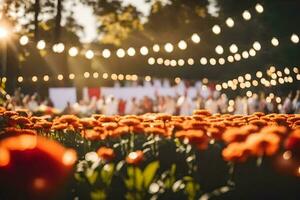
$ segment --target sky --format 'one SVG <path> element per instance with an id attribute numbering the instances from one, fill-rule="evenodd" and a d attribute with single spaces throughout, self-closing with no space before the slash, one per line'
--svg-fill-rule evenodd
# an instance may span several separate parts
<path id="1" fill-rule="evenodd" d="M 92 9 L 87 6 L 80 4 L 82 5 L 78 5 L 74 8 L 75 18 L 78 22 L 80 24 L 84 27 L 84 34 L 79 36 L 81 37 L 80 38 L 81 42 L 87 43 L 91 42 L 97 38 L 96 22 L 96 18 L 93 16 Z M 146 4 L 144 0 L 123 0 L 123 4 L 126 5 L 130 4 L 134 6 L 141 12 L 146 16 L 148 16 L 150 12 L 151 6 L 151 4 L 147 3 Z M 207 0 L 211 3 L 208 7 L 208 12 L 212 15 L 217 17 L 217 13 L 218 9 L 216 6 L 216 0 Z"/>

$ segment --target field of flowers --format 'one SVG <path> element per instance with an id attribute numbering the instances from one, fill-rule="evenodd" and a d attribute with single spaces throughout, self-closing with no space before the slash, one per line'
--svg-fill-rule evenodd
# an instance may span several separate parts
<path id="1" fill-rule="evenodd" d="M 89 118 L 81 118 L 71 115 L 66 115 L 54 117 L 44 116 L 33 116 L 26 111 L 7 111 L 1 107 L 0 112 L 0 199 L 6 200 L 15 199 L 125 199 L 129 200 L 156 199 L 266 199 L 300 199 L 300 115 L 294 114 L 272 114 L 256 113 L 247 116 L 224 114 L 211 114 L 204 110 L 196 110 L 192 116 L 174 116 L 163 114 L 154 114 L 118 116 L 93 115 Z"/>

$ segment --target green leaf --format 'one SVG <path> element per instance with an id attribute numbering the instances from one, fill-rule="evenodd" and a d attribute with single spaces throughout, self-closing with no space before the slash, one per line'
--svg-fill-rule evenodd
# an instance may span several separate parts
<path id="1" fill-rule="evenodd" d="M 95 190 L 97 191 L 92 191 L 90 195 L 92 200 L 101 200 L 106 199 L 106 194 L 104 190 Z"/>
<path id="2" fill-rule="evenodd" d="M 104 166 L 101 171 L 101 176 L 103 183 L 107 185 L 108 186 L 110 185 L 114 172 L 115 167 L 114 163 L 110 163 L 105 165 Z"/>
<path id="3" fill-rule="evenodd" d="M 147 165 L 148 166 L 144 169 L 143 173 L 144 183 L 144 187 L 147 188 L 148 188 L 152 181 L 155 175 L 157 170 L 159 167 L 159 161 L 154 161 Z"/>
<path id="4" fill-rule="evenodd" d="M 99 173 L 97 172 L 99 171 L 90 171 L 90 173 L 87 173 L 87 178 L 90 184 L 93 185 L 96 181 Z"/>
<path id="5" fill-rule="evenodd" d="M 136 167 L 135 166 L 134 170 L 135 186 L 138 191 L 142 191 L 143 187 L 143 174 L 140 168 Z"/>
<path id="6" fill-rule="evenodd" d="M 129 179 L 124 179 L 124 181 L 125 185 L 128 190 L 133 190 L 134 184 L 134 180 L 131 178 L 127 178 Z"/>

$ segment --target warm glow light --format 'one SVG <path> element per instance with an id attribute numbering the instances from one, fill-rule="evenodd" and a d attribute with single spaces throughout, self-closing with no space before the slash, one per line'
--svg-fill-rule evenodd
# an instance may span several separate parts
<path id="1" fill-rule="evenodd" d="M 174 80 L 176 84 L 179 84 L 181 81 L 182 80 L 178 77 L 177 76 Z"/>
<path id="2" fill-rule="evenodd" d="M 125 56 L 125 52 L 124 49 L 121 48 L 117 50 L 116 54 L 119 58 L 123 58 Z"/>
<path id="3" fill-rule="evenodd" d="M 28 44 L 29 40 L 29 38 L 25 35 L 23 36 L 19 39 L 20 44 L 23 46 L 27 44 Z"/>
<path id="4" fill-rule="evenodd" d="M 143 55 L 147 55 L 149 51 L 147 47 L 143 46 L 142 48 L 141 46 L 140 53 Z"/>
<path id="5" fill-rule="evenodd" d="M 236 44 L 231 44 L 233 45 L 230 45 L 229 49 L 231 53 L 237 53 L 238 52 L 238 48 Z"/>
<path id="6" fill-rule="evenodd" d="M 178 63 L 179 66 L 183 66 L 185 63 L 185 62 L 183 59 L 179 59 L 177 63 Z"/>
<path id="7" fill-rule="evenodd" d="M 253 44 L 253 48 L 257 51 L 261 50 L 261 44 L 257 41 L 256 40 Z"/>
<path id="8" fill-rule="evenodd" d="M 19 76 L 17 80 L 19 81 L 17 82 L 21 82 L 19 83 L 23 82 L 23 77 L 21 76 Z"/>
<path id="9" fill-rule="evenodd" d="M 251 15 L 249 11 L 247 10 L 245 10 L 242 15 L 245 20 L 250 20 L 251 19 Z"/>
<path id="10" fill-rule="evenodd" d="M 234 26 L 234 22 L 232 18 L 229 17 L 228 19 L 227 17 L 226 24 L 229 28 L 230 26 L 230 28 Z"/>
<path id="11" fill-rule="evenodd" d="M 285 151 L 282 156 L 284 160 L 289 160 L 292 156 L 292 152 L 290 151 Z"/>
<path id="12" fill-rule="evenodd" d="M 61 74 L 60 73 L 57 77 L 58 80 L 63 80 L 63 75 Z"/>
<path id="13" fill-rule="evenodd" d="M 165 51 L 169 53 L 173 51 L 174 48 L 172 44 L 170 43 L 166 43 L 164 47 Z"/>
<path id="14" fill-rule="evenodd" d="M 153 49 L 154 52 L 159 52 L 160 50 L 160 46 L 158 44 L 154 44 L 152 49 Z"/>
<path id="15" fill-rule="evenodd" d="M 234 63 L 234 57 L 232 56 L 228 56 L 227 58 L 228 62 L 232 63 L 233 61 Z"/>
<path id="16" fill-rule="evenodd" d="M 217 54 L 223 54 L 224 52 L 224 50 L 222 46 L 221 45 L 217 45 L 219 46 L 216 46 L 215 51 Z"/>
<path id="17" fill-rule="evenodd" d="M 77 158 L 76 153 L 74 150 L 70 149 L 66 150 L 62 157 L 62 163 L 67 166 L 69 166 L 73 165 L 76 161 Z"/>
<path id="18" fill-rule="evenodd" d="M 195 33 L 191 36 L 191 40 L 195 43 L 199 43 L 201 39 L 199 35 L 196 33 Z"/>
<path id="19" fill-rule="evenodd" d="M 184 50 L 187 48 L 187 43 L 183 40 L 181 40 L 178 44 L 179 49 Z"/>
<path id="20" fill-rule="evenodd" d="M 127 54 L 130 56 L 134 56 L 136 52 L 134 48 L 132 47 L 131 47 L 127 50 Z"/>
<path id="21" fill-rule="evenodd" d="M 111 77 L 112 80 L 117 80 L 118 77 L 117 74 L 112 74 Z"/>
<path id="22" fill-rule="evenodd" d="M 59 44 L 55 44 L 53 47 L 53 51 L 57 53 L 62 53 L 64 51 L 65 47 L 63 43 L 57 43 Z"/>
<path id="23" fill-rule="evenodd" d="M 33 82 L 36 82 L 38 80 L 37 76 L 33 76 L 32 79 Z"/>
<path id="24" fill-rule="evenodd" d="M 7 166 L 10 162 L 10 153 L 7 149 L 3 148 L 0 148 L 0 156 L 1 154 L 0 159 L 0 167 L 2 167 Z"/>
<path id="25" fill-rule="evenodd" d="M 90 73 L 88 72 L 84 72 L 84 78 L 89 78 L 90 77 Z"/>
<path id="26" fill-rule="evenodd" d="M 170 61 L 170 65 L 173 67 L 175 67 L 177 65 L 177 61 L 173 59 L 173 60 Z"/>
<path id="27" fill-rule="evenodd" d="M 237 61 L 240 61 L 241 59 L 241 55 L 237 53 L 237 54 L 234 55 L 234 59 Z"/>
<path id="28" fill-rule="evenodd" d="M 97 79 L 99 77 L 99 73 L 98 72 L 94 72 L 93 74 L 93 78 Z"/>
<path id="29" fill-rule="evenodd" d="M 292 34 L 291 38 L 290 38 L 293 43 L 299 43 L 299 36 L 295 34 Z"/>
<path id="30" fill-rule="evenodd" d="M 69 79 L 73 80 L 75 78 L 75 74 L 71 73 L 70 75 L 69 73 Z"/>
<path id="31" fill-rule="evenodd" d="M 78 55 L 78 49 L 75 47 L 71 47 L 68 52 L 71 57 L 74 57 Z"/>
<path id="32" fill-rule="evenodd" d="M 165 66 L 169 66 L 170 65 L 170 61 L 171 60 L 168 59 L 164 60 L 164 64 Z"/>
<path id="33" fill-rule="evenodd" d="M 49 76 L 48 75 L 44 75 L 43 79 L 45 82 L 49 81 Z"/>
<path id="34" fill-rule="evenodd" d="M 255 7 L 255 10 L 259 13 L 263 13 L 264 9 L 262 5 L 258 3 L 257 3 Z"/>
<path id="35" fill-rule="evenodd" d="M 247 91 L 246 94 L 247 97 L 251 97 L 252 96 L 252 92 L 251 91 Z"/>
<path id="36" fill-rule="evenodd" d="M 276 47 L 277 46 L 279 45 L 279 40 L 275 37 L 273 37 L 271 41 L 271 44 Z"/>
<path id="37" fill-rule="evenodd" d="M 190 65 L 194 65 L 194 59 L 190 58 L 187 60 L 187 63 Z"/>
<path id="38" fill-rule="evenodd" d="M 102 77 L 104 78 L 102 79 L 107 79 L 108 77 L 108 73 L 103 73 Z"/>
<path id="39" fill-rule="evenodd" d="M 242 53 L 242 57 L 245 59 L 247 59 L 249 57 L 249 53 L 247 51 L 243 51 Z"/>
<path id="40" fill-rule="evenodd" d="M 155 59 L 152 57 L 151 56 L 148 60 L 148 64 L 151 65 L 155 64 Z"/>
<path id="41" fill-rule="evenodd" d="M 207 58 L 203 57 L 200 59 L 200 64 L 205 65 L 208 63 Z"/>
<path id="42" fill-rule="evenodd" d="M 217 91 L 221 91 L 222 90 L 222 86 L 219 84 L 217 84 L 215 88 Z"/>
<path id="43" fill-rule="evenodd" d="M 219 62 L 220 65 L 224 65 L 226 61 L 225 60 L 224 58 L 219 58 L 218 62 Z"/>
<path id="44" fill-rule="evenodd" d="M 94 52 L 92 50 L 88 50 L 87 52 L 86 50 L 85 57 L 88 59 L 92 59 L 94 56 Z"/>
<path id="45" fill-rule="evenodd" d="M 119 74 L 118 76 L 118 80 L 120 80 L 120 81 L 124 80 L 124 75 L 123 74 Z"/>
<path id="46" fill-rule="evenodd" d="M 147 82 L 151 81 L 151 76 L 146 76 L 145 79 Z"/>
<path id="47" fill-rule="evenodd" d="M 218 25 L 214 25 L 212 28 L 213 33 L 216 34 L 220 34 L 221 32 L 221 27 Z"/>
<path id="48" fill-rule="evenodd" d="M 161 58 L 157 58 L 157 64 L 161 65 L 162 63 L 163 65 L 164 60 Z"/>
<path id="49" fill-rule="evenodd" d="M 4 27 L 0 27 L 0 38 L 4 38 L 8 36 L 8 32 Z"/>
<path id="50" fill-rule="evenodd" d="M 111 54 L 110 50 L 106 49 L 105 48 L 102 52 L 102 56 L 105 58 L 109 58 L 111 55 Z"/>
<path id="51" fill-rule="evenodd" d="M 46 46 L 46 44 L 44 40 L 40 40 L 39 42 L 38 40 L 37 47 L 40 51 L 41 50 L 45 48 Z"/>
<path id="52" fill-rule="evenodd" d="M 253 57 L 254 56 L 256 55 L 256 51 L 255 50 L 251 48 L 249 51 L 249 55 Z"/>
<path id="53" fill-rule="evenodd" d="M 210 57 L 209 62 L 211 65 L 216 65 L 217 62 L 215 58 L 211 58 Z"/>

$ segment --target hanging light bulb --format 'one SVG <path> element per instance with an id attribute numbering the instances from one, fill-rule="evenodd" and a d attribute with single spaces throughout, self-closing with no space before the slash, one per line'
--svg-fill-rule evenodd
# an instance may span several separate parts
<path id="1" fill-rule="evenodd" d="M 56 47 L 56 52 L 58 53 L 62 53 L 64 51 L 65 47 L 63 43 L 58 43 Z"/>
<path id="2" fill-rule="evenodd" d="M 45 48 L 46 46 L 46 44 L 44 40 L 40 40 L 39 42 L 38 40 L 37 47 L 40 51 L 41 50 Z"/>
<path id="3" fill-rule="evenodd" d="M 256 55 L 256 51 L 255 50 L 251 48 L 249 51 L 249 55 L 253 57 L 254 56 Z"/>
<path id="4" fill-rule="evenodd" d="M 143 46 L 142 48 L 141 46 L 140 53 L 143 55 L 147 55 L 149 51 L 147 47 Z"/>
<path id="5" fill-rule="evenodd" d="M 123 58 L 125 55 L 125 50 L 121 48 L 119 49 L 118 49 L 116 53 L 119 58 Z"/>
<path id="6" fill-rule="evenodd" d="M 160 50 L 160 46 L 158 44 L 154 44 L 153 47 L 153 51 L 155 52 L 159 52 Z"/>
<path id="7" fill-rule="evenodd" d="M 148 60 L 148 64 L 151 65 L 155 64 L 155 59 L 152 57 L 151 56 Z"/>
<path id="8" fill-rule="evenodd" d="M 105 48 L 102 52 L 102 56 L 105 58 L 109 58 L 111 55 L 111 54 L 110 50 L 106 49 Z"/>
<path id="9" fill-rule="evenodd" d="M 200 64 L 205 65 L 208 63 L 207 58 L 203 57 L 200 59 Z"/>
<path id="10" fill-rule="evenodd" d="M 279 40 L 275 37 L 274 36 L 271 40 L 271 44 L 276 47 L 277 46 L 279 45 Z"/>
<path id="11" fill-rule="evenodd" d="M 257 3 L 255 7 L 255 10 L 259 13 L 263 13 L 264 9 L 262 5 L 258 3 Z"/>
<path id="12" fill-rule="evenodd" d="M 226 25 L 230 28 L 232 28 L 234 25 L 234 20 L 233 19 L 229 17 L 229 18 L 226 19 Z"/>
<path id="13" fill-rule="evenodd" d="M 19 39 L 20 44 L 23 46 L 27 45 L 29 41 L 29 38 L 25 35 L 23 36 Z"/>
<path id="14" fill-rule="evenodd" d="M 299 43 L 299 39 L 298 35 L 294 34 L 292 34 L 291 39 L 292 42 L 295 43 Z"/>
<path id="15" fill-rule="evenodd" d="M 237 53 L 238 52 L 238 48 L 236 44 L 231 44 L 233 45 L 230 45 L 229 49 L 231 53 Z"/>
<path id="16" fill-rule="evenodd" d="M 249 53 L 247 51 L 243 51 L 242 53 L 242 57 L 245 59 L 249 58 Z"/>
<path id="17" fill-rule="evenodd" d="M 172 44 L 170 43 L 166 43 L 164 47 L 166 52 L 168 52 L 168 53 L 172 52 L 174 48 Z"/>
<path id="18" fill-rule="evenodd" d="M 223 54 L 224 50 L 222 46 L 221 45 L 217 45 L 219 46 L 216 46 L 215 51 L 217 54 Z"/>
<path id="19" fill-rule="evenodd" d="M 191 40 L 195 43 L 199 43 L 201 39 L 199 35 L 196 33 L 195 33 L 191 36 Z"/>
<path id="20" fill-rule="evenodd" d="M 251 19 L 251 15 L 249 11 L 247 10 L 245 10 L 242 15 L 244 19 L 248 21 L 249 20 Z"/>
<path id="21" fill-rule="evenodd" d="M 94 56 L 94 52 L 92 50 L 88 50 L 87 52 L 86 50 L 85 57 L 88 59 L 92 59 Z"/>
<path id="22" fill-rule="evenodd" d="M 187 48 L 187 43 L 183 40 L 181 40 L 178 44 L 179 49 L 184 50 Z"/>
<path id="23" fill-rule="evenodd" d="M 226 61 L 225 60 L 224 58 L 219 58 L 218 62 L 219 62 L 220 65 L 224 65 Z"/>
<path id="24" fill-rule="evenodd" d="M 78 49 L 75 47 L 71 47 L 68 52 L 71 57 L 74 57 L 78 55 Z"/>
<path id="25" fill-rule="evenodd" d="M 212 29 L 213 33 L 217 35 L 221 33 L 221 27 L 218 25 L 214 25 Z"/>
<path id="26" fill-rule="evenodd" d="M 136 53 L 134 48 L 132 47 L 131 47 L 127 50 L 127 54 L 130 56 L 134 56 L 135 54 Z"/>
<path id="27" fill-rule="evenodd" d="M 230 55 L 230 56 L 227 57 L 228 62 L 230 62 L 230 63 L 234 62 L 234 57 Z"/>
<path id="28" fill-rule="evenodd" d="M 185 63 L 185 62 L 183 59 L 179 59 L 177 63 L 178 63 L 179 66 L 183 66 Z"/>
<path id="29" fill-rule="evenodd" d="M 189 58 L 187 61 L 188 64 L 190 65 L 194 65 L 194 59 L 193 58 Z"/>
<path id="30" fill-rule="evenodd" d="M 211 58 L 210 57 L 209 62 L 211 65 L 216 65 L 217 62 L 215 58 Z"/>
<path id="31" fill-rule="evenodd" d="M 259 42 L 257 41 L 256 40 L 253 44 L 253 48 L 257 51 L 261 50 L 261 46 Z"/>

